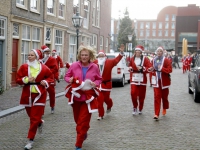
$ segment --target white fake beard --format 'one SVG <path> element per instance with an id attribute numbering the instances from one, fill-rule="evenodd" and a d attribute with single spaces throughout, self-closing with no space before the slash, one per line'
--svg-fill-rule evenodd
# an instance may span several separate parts
<path id="1" fill-rule="evenodd" d="M 102 58 L 98 58 L 98 63 L 99 65 L 103 65 L 105 63 L 106 59 L 106 57 L 100 57 Z"/>
<path id="2" fill-rule="evenodd" d="M 46 58 L 50 57 L 50 54 L 44 54 L 44 58 Z"/>
<path id="3" fill-rule="evenodd" d="M 87 79 L 84 81 L 84 86 L 80 89 L 83 91 L 89 90 L 93 88 L 92 87 L 90 83 L 91 83 L 91 80 Z"/>
<path id="4" fill-rule="evenodd" d="M 30 66 L 36 69 L 38 64 L 38 62 L 39 61 L 35 60 L 31 62 L 28 60 L 27 61 L 28 66 Z"/>
<path id="5" fill-rule="evenodd" d="M 57 57 L 56 53 L 53 57 L 53 58 L 57 58 Z"/>

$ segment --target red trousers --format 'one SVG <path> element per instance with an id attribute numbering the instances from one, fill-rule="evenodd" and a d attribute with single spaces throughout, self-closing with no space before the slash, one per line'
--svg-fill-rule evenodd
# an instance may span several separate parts
<path id="1" fill-rule="evenodd" d="M 183 71 L 184 74 L 187 70 L 188 68 L 188 66 L 184 65 L 183 65 L 183 69 L 182 67 Z"/>
<path id="2" fill-rule="evenodd" d="M 187 68 L 187 70 L 191 71 L 190 70 L 190 65 L 188 65 Z"/>
<path id="3" fill-rule="evenodd" d="M 55 107 L 55 84 L 51 85 L 51 83 L 47 89 L 48 94 L 49 92 L 50 106 L 51 108 Z"/>
<path id="4" fill-rule="evenodd" d="M 169 90 L 168 88 L 164 89 L 161 88 L 161 80 L 158 80 L 159 86 L 158 88 L 154 88 L 154 107 L 155 115 L 159 116 L 161 104 L 161 99 L 163 104 L 163 109 L 168 109 L 169 107 L 169 103 L 168 98 Z"/>
<path id="5" fill-rule="evenodd" d="M 72 105 L 73 109 L 74 119 L 76 123 L 76 130 L 77 134 L 75 147 L 76 146 L 81 148 L 86 135 L 88 130 L 89 130 L 90 126 L 91 113 L 89 113 L 87 104 L 84 102 L 74 101 L 74 103 Z"/>
<path id="6" fill-rule="evenodd" d="M 105 102 L 107 106 L 107 110 L 111 108 L 113 106 L 113 102 L 111 98 L 110 97 L 110 91 L 100 91 L 100 93 L 97 99 L 98 101 L 98 107 L 99 117 L 103 117 L 105 112 L 104 111 L 104 106 L 103 108 L 104 102 Z"/>
<path id="7" fill-rule="evenodd" d="M 133 108 L 137 108 L 138 106 L 138 100 L 139 102 L 139 111 L 142 111 L 144 103 L 144 101 L 146 94 L 146 85 L 139 85 L 131 84 L 131 96 L 132 100 Z"/>
<path id="8" fill-rule="evenodd" d="M 44 112 L 44 108 L 46 107 L 43 106 L 34 106 L 30 107 L 25 107 L 25 108 L 30 120 L 30 125 L 27 138 L 30 139 L 34 139 L 35 136 L 37 131 L 38 125 L 42 123 L 42 120 L 41 119 Z M 33 101 L 34 99 L 38 94 L 33 93 L 31 94 L 32 100 Z"/>

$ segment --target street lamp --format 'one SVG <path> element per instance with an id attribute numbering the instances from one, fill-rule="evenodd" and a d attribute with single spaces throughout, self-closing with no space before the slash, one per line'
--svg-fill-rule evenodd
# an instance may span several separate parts
<path id="1" fill-rule="evenodd" d="M 130 58 L 130 52 L 132 49 L 132 39 L 133 35 L 131 34 L 129 36 L 128 34 L 129 45 L 128 43 L 129 56 L 129 60 Z"/>
<path id="2" fill-rule="evenodd" d="M 78 42 L 79 34 L 79 29 L 82 25 L 83 17 L 80 16 L 78 11 L 77 13 L 76 11 L 76 15 L 72 17 L 72 22 L 73 24 L 76 29 L 77 37 L 77 50 L 76 57 L 77 59 L 78 51 L 78 44 L 79 46 Z"/>
<path id="3" fill-rule="evenodd" d="M 147 24 L 146 26 L 146 32 L 145 41 L 145 45 L 147 51 L 148 49 L 147 36 L 147 29 L 149 28 Z"/>

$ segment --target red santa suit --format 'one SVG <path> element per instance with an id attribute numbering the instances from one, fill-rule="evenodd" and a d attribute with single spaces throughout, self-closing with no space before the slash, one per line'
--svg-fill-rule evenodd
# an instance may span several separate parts
<path id="1" fill-rule="evenodd" d="M 47 90 L 48 94 L 49 92 L 50 106 L 53 110 L 55 106 L 55 81 L 56 75 L 58 72 L 58 66 L 55 58 L 54 58 L 50 56 L 48 57 L 46 57 L 41 60 L 41 62 L 47 66 L 51 71 L 54 77 L 54 82 L 51 82 L 49 88 Z M 50 51 L 48 47 L 45 45 L 44 44 L 41 48 L 43 53 L 46 51 Z"/>
<path id="2" fill-rule="evenodd" d="M 20 101 L 20 105 L 21 105 L 25 106 L 26 110 L 27 113 L 30 119 L 30 125 L 28 134 L 27 138 L 32 139 L 35 137 L 38 126 L 38 125 L 42 123 L 42 121 L 41 119 L 44 112 L 44 111 L 46 100 L 47 95 L 46 88 L 48 88 L 50 83 L 53 82 L 53 75 L 49 69 L 44 65 L 38 62 L 38 66 L 39 70 L 36 72 L 37 74 L 35 78 L 35 82 L 31 83 L 27 81 L 26 83 L 26 78 L 32 76 L 30 66 L 27 64 L 23 64 L 19 69 L 17 73 L 16 81 L 19 85 L 23 85 L 22 93 Z M 46 87 L 45 87 L 39 83 L 42 81 L 43 81 L 46 83 Z M 32 93 L 32 87 L 36 87 L 35 88 L 37 92 L 36 93 Z"/>
<path id="3" fill-rule="evenodd" d="M 183 66 L 182 70 L 183 68 L 183 72 L 184 74 L 187 70 L 188 66 L 188 60 L 185 55 L 182 59 Z"/>
<path id="4" fill-rule="evenodd" d="M 130 68 L 131 73 L 130 74 L 131 91 L 131 95 L 133 107 L 133 113 L 134 115 L 138 113 L 138 111 L 140 115 L 141 114 L 143 109 L 144 101 L 146 94 L 147 76 L 148 71 L 147 70 L 152 66 L 148 58 L 142 55 L 141 56 L 140 58 L 136 57 L 135 58 L 135 54 L 131 59 L 129 68 Z M 138 45 L 137 47 L 136 45 L 135 51 L 141 51 L 141 54 L 143 50 L 144 52 L 144 47 L 140 45 Z M 137 70 L 139 69 L 135 66 L 139 66 L 143 68 L 139 70 Z M 138 106 L 138 99 L 139 101 L 139 109 Z"/>
<path id="5" fill-rule="evenodd" d="M 190 55 L 187 57 L 188 63 L 187 70 L 191 71 L 190 70 L 190 69 L 192 61 L 192 57 Z"/>
<path id="6" fill-rule="evenodd" d="M 112 106 L 113 106 L 113 102 L 111 98 L 110 97 L 110 93 L 112 89 L 112 83 L 111 76 L 112 68 L 117 65 L 120 60 L 121 60 L 123 56 L 124 55 L 120 53 L 116 58 L 112 59 L 106 59 L 102 66 L 100 65 L 98 61 L 100 60 L 97 60 L 93 63 L 97 63 L 99 67 L 100 73 L 102 77 L 102 82 L 99 87 L 100 93 L 97 99 L 98 99 L 98 106 L 99 118 L 103 118 L 104 114 L 104 108 L 103 106 L 104 102 L 106 103 L 107 107 L 107 112 L 109 112 L 110 111 Z M 105 55 L 104 51 L 100 51 L 98 54 L 98 55 L 102 53 L 103 53 L 105 57 Z"/>
<path id="7" fill-rule="evenodd" d="M 171 83 L 170 74 L 172 71 L 172 66 L 169 60 L 163 56 L 161 57 L 155 57 L 153 60 L 153 66 L 155 69 L 152 73 L 152 85 L 154 88 L 154 106 L 155 116 L 157 116 L 156 120 L 159 117 L 161 104 L 161 99 L 163 104 L 163 109 L 165 112 L 163 111 L 163 115 L 165 115 L 166 111 L 169 107 L 168 95 L 169 93 L 169 87 Z M 158 66 L 159 64 L 160 68 L 159 70 Z M 154 118 L 155 120 L 155 117 Z"/>
<path id="8" fill-rule="evenodd" d="M 57 64 L 58 68 L 58 72 L 55 74 L 55 78 L 59 83 L 59 69 L 64 67 L 63 62 L 61 58 L 61 57 L 56 54 L 57 52 L 58 51 L 54 50 L 51 52 L 55 54 L 54 56 L 51 56 L 56 59 Z"/>

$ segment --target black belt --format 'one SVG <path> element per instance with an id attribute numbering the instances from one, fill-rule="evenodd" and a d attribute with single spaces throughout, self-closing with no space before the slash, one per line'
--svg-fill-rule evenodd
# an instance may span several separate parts
<path id="1" fill-rule="evenodd" d="M 26 85 L 40 85 L 40 82 L 27 82 L 29 83 L 25 84 Z"/>
<path id="2" fill-rule="evenodd" d="M 106 84 L 107 82 L 111 82 L 111 80 L 105 80 L 107 81 L 102 81 L 102 83 Z"/>

